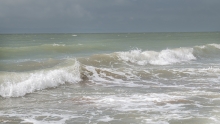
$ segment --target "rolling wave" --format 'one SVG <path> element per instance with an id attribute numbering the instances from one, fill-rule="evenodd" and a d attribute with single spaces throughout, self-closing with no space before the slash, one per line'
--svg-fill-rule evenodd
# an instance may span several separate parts
<path id="1" fill-rule="evenodd" d="M 193 54 L 198 58 L 205 58 L 216 57 L 220 55 L 219 52 L 220 54 L 220 44 L 206 44 L 208 45 L 199 46 L 195 46 L 193 49 Z"/>
<path id="2" fill-rule="evenodd" d="M 20 71 L 9 72 L 1 71 L 0 74 L 0 97 L 19 97 L 40 90 L 56 87 L 68 83 L 78 83 L 83 81 L 105 85 L 104 84 L 118 85 L 135 86 L 140 86 L 134 82 L 142 82 L 151 81 L 155 80 L 156 81 L 164 79 L 165 80 L 171 79 L 176 80 L 181 80 L 181 78 L 187 78 L 188 81 L 195 80 L 200 80 L 199 77 L 203 77 L 203 75 L 210 75 L 214 78 L 206 79 L 215 82 L 219 82 L 220 78 L 219 76 L 220 72 L 219 68 L 198 69 L 194 68 L 182 69 L 175 70 L 175 68 L 168 70 L 161 68 L 153 68 L 159 66 L 167 65 L 171 65 L 181 63 L 188 63 L 192 61 L 196 61 L 201 58 L 208 59 L 211 57 L 215 58 L 219 58 L 220 48 L 220 44 L 209 44 L 202 46 L 196 46 L 191 48 L 187 48 L 167 49 L 157 52 L 158 51 L 148 51 L 134 50 L 123 52 L 117 52 L 109 54 L 101 54 L 93 55 L 89 57 L 85 57 L 74 59 L 53 60 L 49 60 L 44 64 L 50 68 L 38 68 L 39 64 L 36 64 L 36 62 L 21 62 L 25 65 L 29 64 L 30 65 L 36 66 L 37 70 L 34 69 L 22 72 Z M 140 65 L 144 68 L 136 68 L 136 66 L 130 66 L 130 64 L 135 65 Z M 53 66 L 49 66 L 50 62 Z M 154 65 L 152 66 L 145 66 L 147 65 Z"/>
<path id="3" fill-rule="evenodd" d="M 78 61 L 75 61 L 73 65 L 70 66 L 57 68 L 49 70 L 44 70 L 32 72 L 22 73 L 16 73 L 10 72 L 6 73 L 3 75 L 1 75 L 1 79 L 3 83 L 1 83 L 0 88 L 0 96 L 5 97 L 16 97 L 23 96 L 28 93 L 31 93 L 38 90 L 42 90 L 48 88 L 56 87 L 62 84 L 69 83 L 76 83 L 80 81 L 81 81 L 80 74 L 80 63 L 79 65 Z"/>
<path id="4" fill-rule="evenodd" d="M 198 82 L 203 82 L 203 86 L 204 85 L 210 86 L 209 82 L 219 83 L 220 79 L 220 68 L 211 67 L 211 68 L 176 68 L 167 69 L 163 68 L 136 68 L 124 67 L 116 68 L 102 67 L 98 67 L 87 65 L 81 63 L 76 60 L 74 60 L 66 66 L 55 67 L 50 69 L 23 73 L 8 72 L 4 74 L 0 73 L 0 96 L 5 98 L 12 97 L 18 97 L 26 95 L 26 94 L 35 92 L 39 90 L 42 90 L 50 88 L 55 88 L 65 84 L 73 84 L 84 83 L 104 86 L 109 87 L 114 86 L 137 87 L 147 87 L 151 86 L 162 85 L 167 86 L 166 82 L 167 80 L 175 82 L 175 85 L 183 85 L 182 83 L 178 84 L 179 80 L 183 80 L 186 82 L 191 82 L 195 80 Z M 166 84 L 161 84 L 162 81 Z M 203 78 L 200 77 L 205 77 L 205 81 Z"/>
<path id="5" fill-rule="evenodd" d="M 163 50 L 159 52 L 153 51 L 149 51 L 133 50 L 125 52 L 117 52 L 117 55 L 120 60 L 124 61 L 129 62 L 140 65 L 145 65 L 149 64 L 154 65 L 168 65 L 177 63 L 186 62 L 199 59 L 200 58 L 214 57 L 219 56 L 220 48 L 220 44 L 206 44 L 208 45 L 200 46 L 196 46 L 192 48 L 185 48 L 169 49 Z"/>

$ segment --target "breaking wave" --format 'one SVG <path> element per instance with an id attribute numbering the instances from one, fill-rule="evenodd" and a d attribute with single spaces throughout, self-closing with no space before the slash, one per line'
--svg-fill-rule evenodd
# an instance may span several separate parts
<path id="1" fill-rule="evenodd" d="M 212 82 L 219 82 L 219 68 L 210 68 L 207 70 L 186 69 L 180 70 L 168 70 L 160 68 L 151 68 L 160 65 L 169 65 L 181 63 L 187 63 L 191 61 L 196 61 L 201 58 L 206 59 L 210 59 L 210 57 L 219 58 L 220 48 L 220 44 L 209 44 L 202 46 L 196 46 L 191 48 L 187 48 L 167 49 L 157 52 L 158 51 L 150 51 L 134 50 L 123 52 L 117 52 L 109 54 L 101 54 L 93 55 L 89 57 L 85 57 L 74 59 L 63 59 L 58 61 L 52 60 L 48 61 L 46 65 L 50 64 L 53 65 L 48 68 L 39 68 L 37 62 L 29 62 L 30 67 L 33 63 L 35 67 L 40 69 L 26 71 L 22 72 L 10 72 L 0 71 L 0 96 L 5 97 L 19 97 L 40 90 L 57 87 L 64 84 L 68 83 L 72 84 L 77 83 L 84 81 L 90 82 L 95 84 L 99 84 L 103 85 L 110 86 L 110 85 L 140 87 L 138 86 L 142 85 L 134 82 L 142 82 L 151 81 L 161 79 L 168 79 L 172 78 L 178 80 L 182 77 L 189 79 L 189 82 L 195 78 L 204 75 L 211 75 L 216 78 L 215 80 L 211 78 Z M 130 66 L 130 63 L 136 65 L 140 65 L 144 68 L 135 68 L 135 66 Z M 150 68 L 144 65 L 155 65 Z M 188 78 L 189 74 L 192 78 Z"/>
<path id="2" fill-rule="evenodd" d="M 199 46 L 195 46 L 193 49 L 193 54 L 198 58 L 214 58 L 220 55 L 219 52 L 220 54 L 220 44 L 206 44 L 208 45 Z"/>
<path id="3" fill-rule="evenodd" d="M 28 93 L 31 93 L 38 90 L 43 90 L 43 89 L 56 87 L 62 84 L 69 83 L 76 83 L 80 81 L 81 81 L 80 74 L 80 65 L 78 61 L 76 61 L 75 60 L 74 65 L 66 67 L 57 68 L 52 70 L 45 70 L 28 73 L 18 73 L 8 72 L 4 77 L 4 83 L 0 85 L 0 96 L 5 97 L 16 97 L 23 96 Z"/>
<path id="4" fill-rule="evenodd" d="M 213 57 L 217 56 L 220 51 L 220 44 L 207 44 L 209 45 L 200 46 L 196 46 L 192 48 L 185 48 L 169 49 L 163 50 L 159 52 L 153 51 L 132 50 L 131 51 L 123 52 L 117 52 L 117 55 L 120 60 L 124 61 L 129 62 L 140 65 L 145 65 L 149 64 L 154 65 L 168 65 L 177 63 L 186 62 L 193 60 L 197 60 L 198 58 L 202 58 Z"/>
<path id="5" fill-rule="evenodd" d="M 196 60 L 195 56 L 192 53 L 193 50 L 192 49 L 178 48 L 180 49 L 170 50 L 171 49 L 164 50 L 160 51 L 162 52 L 148 51 L 134 50 L 127 52 L 118 52 L 118 57 L 122 60 L 126 61 L 140 65 L 145 65 L 149 64 L 154 65 L 166 65 L 181 62 L 193 60 Z"/>

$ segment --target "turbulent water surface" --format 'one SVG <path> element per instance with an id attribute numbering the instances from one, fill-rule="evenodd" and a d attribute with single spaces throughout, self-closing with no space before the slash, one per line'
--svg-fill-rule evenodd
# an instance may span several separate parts
<path id="1" fill-rule="evenodd" d="M 65 123 L 69 124 L 76 123 L 97 123 L 126 124 L 130 123 L 145 124 L 220 124 L 220 32 L 206 33 L 141 33 L 95 34 L 20 34 L 0 35 L 0 123 L 11 123 L 58 124 Z"/>

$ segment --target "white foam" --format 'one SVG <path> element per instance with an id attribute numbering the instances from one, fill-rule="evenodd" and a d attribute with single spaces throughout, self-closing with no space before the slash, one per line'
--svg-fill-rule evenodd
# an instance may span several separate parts
<path id="1" fill-rule="evenodd" d="M 116 96 L 112 96 L 114 95 L 102 97 L 98 99 L 97 99 L 96 103 L 100 105 L 101 106 L 113 106 L 117 107 L 115 109 L 122 111 L 127 111 L 134 110 L 134 109 L 138 111 L 143 111 L 153 109 L 157 109 L 153 107 L 159 103 L 166 103 L 170 101 L 172 101 L 184 99 L 184 97 L 180 96 L 173 96 L 166 94 L 161 94 L 151 93 L 149 94 L 135 94 L 128 96 L 130 97 Z M 164 108 L 168 109 L 175 109 L 175 107 L 181 107 L 176 105 L 174 106 L 169 108 L 167 107 Z M 150 107 L 145 107 L 143 106 L 148 106 Z M 161 109 L 160 111 L 162 111 Z"/>
<path id="2" fill-rule="evenodd" d="M 113 86 L 115 85 L 120 86 L 134 87 L 138 87 L 141 85 L 137 84 L 134 84 L 133 81 L 138 80 L 139 80 L 140 77 L 134 74 L 132 68 L 131 70 L 127 69 L 108 68 L 100 68 L 92 66 L 85 66 L 84 68 L 86 69 L 83 74 L 93 83 L 105 86 Z"/>
<path id="3" fill-rule="evenodd" d="M 117 54 L 119 59 L 125 61 L 140 65 L 152 64 L 153 65 L 166 65 L 183 62 L 194 60 L 197 58 L 193 55 L 193 49 L 191 48 L 179 48 L 177 49 L 169 49 L 163 50 L 159 52 L 153 51 L 143 51 L 143 52 L 140 50 L 133 50 L 126 52 L 118 52 Z"/>
<path id="4" fill-rule="evenodd" d="M 75 61 L 74 65 L 63 68 L 59 68 L 47 71 L 41 71 L 30 73 L 11 73 L 11 78 L 7 78 L 4 83 L 0 85 L 0 96 L 5 97 L 16 97 L 23 96 L 28 93 L 31 93 L 37 90 L 40 90 L 53 87 L 56 87 L 67 82 L 70 83 L 75 83 L 80 81 L 81 80 L 80 75 L 80 66 L 79 62 Z"/>
<path id="5" fill-rule="evenodd" d="M 84 74 L 89 78 L 91 82 L 95 83 L 97 81 L 105 82 L 109 82 L 110 81 L 106 79 L 101 77 L 96 70 L 96 68 L 92 66 L 87 66 L 85 67 L 88 72 L 89 73 L 85 72 Z M 93 72 L 92 73 L 90 76 L 89 72 Z"/>
<path id="6" fill-rule="evenodd" d="M 58 44 L 54 43 L 53 46 L 65 46 L 65 44 Z"/>
<path id="7" fill-rule="evenodd" d="M 5 114 L 0 111 L 0 116 L 4 118 L 4 117 L 8 117 L 13 118 L 17 117 L 22 120 L 21 121 L 20 123 L 25 123 L 42 124 L 64 124 L 67 120 L 75 118 L 77 118 L 82 117 L 77 115 L 71 114 L 72 115 L 67 114 L 63 114 L 44 112 L 42 110 L 38 111 L 38 110 L 33 111 L 35 112 L 31 111 L 27 113 L 19 113 L 14 111 L 10 111 L 10 113 L 7 113 Z M 9 122 L 10 124 L 10 121 Z"/>
<path id="8" fill-rule="evenodd" d="M 108 122 L 113 120 L 115 119 L 108 116 L 104 116 L 100 119 L 96 121 Z"/>
<path id="9" fill-rule="evenodd" d="M 187 118 L 190 112 L 188 110 L 184 110 L 185 108 L 184 106 L 189 104 L 191 103 L 181 103 L 182 99 L 183 101 L 185 100 L 185 96 L 179 96 L 160 93 L 148 93 L 146 94 L 122 94 L 106 96 L 102 96 L 98 98 L 96 98 L 95 104 L 100 107 L 104 107 L 111 108 L 111 110 L 115 111 L 118 113 L 127 113 L 126 115 L 130 113 L 137 115 L 139 115 L 139 117 L 144 117 L 140 119 L 146 121 L 146 123 L 153 122 L 151 123 L 160 121 L 161 124 L 166 123 L 166 120 L 172 119 Z M 111 118 L 106 117 L 106 118 L 102 119 L 107 121 L 113 119 Z M 157 114 L 147 114 L 152 112 L 155 113 L 159 113 Z M 114 118 L 117 118 L 118 114 L 117 116 L 116 112 Z M 163 119 L 166 118 L 165 120 Z"/>

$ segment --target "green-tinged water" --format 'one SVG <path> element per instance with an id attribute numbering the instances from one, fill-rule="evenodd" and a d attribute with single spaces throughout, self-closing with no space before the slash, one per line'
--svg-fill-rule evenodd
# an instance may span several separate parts
<path id="1" fill-rule="evenodd" d="M 126 51 L 134 49 L 150 50 L 157 51 L 169 48 L 170 49 L 182 47 L 192 47 L 198 45 L 203 45 L 211 43 L 218 43 L 220 38 L 219 33 L 136 33 L 130 34 L 22 34 L 4 35 L 0 35 L 1 50 L 0 59 L 3 60 L 9 60 L 14 59 L 18 60 L 23 59 L 38 59 L 51 58 L 76 57 L 89 56 L 93 54 L 111 53 L 118 51 Z"/>
<path id="2" fill-rule="evenodd" d="M 16 34 L 0 35 L 0 123 L 33 123 L 56 124 L 65 123 L 69 124 L 76 123 L 95 123 L 100 124 L 108 123 L 115 124 L 122 123 L 126 124 L 130 123 L 145 124 L 218 124 L 220 119 L 220 32 L 204 32 L 202 33 L 123 33 L 101 34 Z"/>

